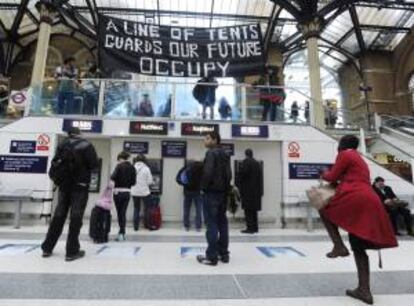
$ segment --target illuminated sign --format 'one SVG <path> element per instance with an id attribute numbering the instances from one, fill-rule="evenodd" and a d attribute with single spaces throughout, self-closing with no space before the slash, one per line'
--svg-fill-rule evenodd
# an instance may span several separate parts
<path id="1" fill-rule="evenodd" d="M 269 136 L 268 126 L 262 125 L 258 126 L 248 125 L 232 125 L 232 136 L 235 137 L 239 137 L 260 138 L 268 138 Z"/>
<path id="2" fill-rule="evenodd" d="M 93 133 L 102 133 L 102 128 L 103 124 L 102 120 L 80 120 L 68 119 L 64 119 L 63 124 L 63 126 L 62 130 L 66 132 L 67 132 L 72 128 L 79 128 L 82 132 Z"/>
<path id="3" fill-rule="evenodd" d="M 181 135 L 190 136 L 204 136 L 209 133 L 214 131 L 219 132 L 219 126 L 216 124 L 209 124 L 189 123 L 182 123 L 181 128 Z"/>
<path id="4" fill-rule="evenodd" d="M 131 121 L 130 124 L 130 134 L 137 134 L 158 135 L 168 135 L 168 123 L 164 122 L 158 122 L 136 121 Z"/>

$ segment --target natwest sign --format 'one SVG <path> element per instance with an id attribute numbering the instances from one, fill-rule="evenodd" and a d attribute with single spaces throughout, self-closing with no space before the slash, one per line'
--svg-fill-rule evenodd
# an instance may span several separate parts
<path id="1" fill-rule="evenodd" d="M 130 134 L 139 134 L 160 135 L 168 135 L 168 123 L 164 122 L 158 122 L 136 121 L 131 121 L 130 124 Z"/>
<path id="2" fill-rule="evenodd" d="M 219 132 L 219 125 L 217 124 L 209 124 L 189 123 L 182 123 L 181 128 L 181 134 L 187 136 L 204 136 L 210 132 L 214 131 Z"/>

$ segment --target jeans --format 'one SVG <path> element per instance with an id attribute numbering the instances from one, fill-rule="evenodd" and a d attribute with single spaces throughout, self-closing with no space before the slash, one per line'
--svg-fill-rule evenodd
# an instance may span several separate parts
<path id="1" fill-rule="evenodd" d="M 82 187 L 77 187 L 70 191 L 64 191 L 60 190 L 58 194 L 58 203 L 48 230 L 45 241 L 41 245 L 42 250 L 46 252 L 52 252 L 62 232 L 66 218 L 70 208 L 70 220 L 69 229 L 66 246 L 66 255 L 70 256 L 77 254 L 80 248 L 79 240 L 79 236 L 82 225 L 83 218 L 88 199 L 89 193 L 88 188 Z"/>
<path id="2" fill-rule="evenodd" d="M 204 216 L 205 222 L 207 228 L 206 233 L 206 237 L 208 245 L 206 252 L 206 257 L 211 260 L 217 260 L 219 255 L 224 256 L 229 254 L 228 248 L 229 244 L 229 233 L 228 222 L 226 214 L 226 193 L 205 193 L 203 199 Z"/>
<path id="3" fill-rule="evenodd" d="M 114 194 L 114 201 L 118 217 L 119 230 L 119 234 L 125 234 L 126 220 L 126 214 L 130 198 L 130 192 L 119 192 L 116 194 Z"/>
<path id="4" fill-rule="evenodd" d="M 267 101 L 263 103 L 263 110 L 262 117 L 262 121 L 267 121 L 269 111 L 270 109 L 270 121 L 276 121 L 277 117 L 277 112 L 278 106 L 276 103 L 272 103 L 272 102 Z"/>
<path id="5" fill-rule="evenodd" d="M 74 109 L 74 93 L 69 91 L 59 91 L 58 94 L 58 106 L 57 113 L 60 114 L 73 114 L 75 110 Z"/>
<path id="6" fill-rule="evenodd" d="M 133 222 L 134 229 L 137 230 L 139 229 L 140 220 L 141 200 L 143 201 L 144 205 L 144 214 L 149 206 L 151 205 L 151 196 L 149 195 L 144 197 L 133 196 L 134 207 Z"/>
<path id="7" fill-rule="evenodd" d="M 194 201 L 194 203 L 196 208 L 195 225 L 197 229 L 200 229 L 202 225 L 202 201 L 201 197 L 199 193 L 186 193 L 184 197 L 184 212 L 183 219 L 184 227 L 186 228 L 190 228 L 190 216 L 191 206 Z"/>

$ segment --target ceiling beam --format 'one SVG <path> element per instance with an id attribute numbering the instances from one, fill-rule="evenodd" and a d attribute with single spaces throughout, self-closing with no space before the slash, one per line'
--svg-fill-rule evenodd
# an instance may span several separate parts
<path id="1" fill-rule="evenodd" d="M 97 31 L 98 25 L 97 9 L 96 2 L 91 0 L 86 0 L 87 5 L 93 22 L 94 28 L 95 26 L 95 31 Z"/>
<path id="2" fill-rule="evenodd" d="M 118 14 L 139 15 L 150 14 L 154 15 L 156 14 L 160 14 L 160 16 L 171 16 L 171 15 L 183 17 L 194 18 L 201 17 L 205 18 L 209 18 L 212 12 L 194 12 L 186 11 L 164 10 L 156 11 L 158 10 L 150 9 L 124 8 L 120 7 L 99 7 L 99 12 L 109 14 Z M 230 19 L 235 20 L 249 20 L 263 22 L 268 22 L 269 16 L 245 15 L 230 14 L 218 13 L 214 13 L 213 16 L 215 18 Z M 287 23 L 296 24 L 297 20 L 290 18 L 279 18 L 278 23 Z M 84 6 L 71 6 L 79 12 L 84 12 L 88 11 L 88 8 Z"/>
<path id="3" fill-rule="evenodd" d="M 26 13 L 28 16 L 33 22 L 34 23 L 38 25 L 38 26 L 40 25 L 40 21 L 39 20 L 32 12 L 28 7 L 26 10 Z"/>
<path id="4" fill-rule="evenodd" d="M 378 32 L 379 31 L 389 32 L 396 33 L 409 33 L 411 32 L 411 28 L 405 27 L 387 26 L 375 25 L 367 25 L 361 24 L 360 26 L 361 30 Z"/>
<path id="5" fill-rule="evenodd" d="M 210 15 L 209 20 L 210 18 L 209 24 L 210 29 L 212 27 L 213 19 L 214 9 L 214 5 L 215 1 L 213 0 L 212 0 L 211 5 Z"/>
<path id="6" fill-rule="evenodd" d="M 410 11 L 414 11 L 414 3 L 410 3 L 402 1 L 357 1 L 354 6 L 370 8 L 385 9 L 401 10 Z"/>
<path id="7" fill-rule="evenodd" d="M 29 0 L 23 0 L 20 5 L 19 4 L 18 10 L 13 22 L 10 32 L 11 39 L 16 39 L 17 37 L 19 28 L 21 24 L 23 18 L 27 9 L 27 6 L 29 2 Z"/>
<path id="8" fill-rule="evenodd" d="M 277 5 L 281 7 L 290 13 L 296 20 L 300 20 L 302 15 L 301 11 L 292 4 L 290 3 L 294 1 L 278 0 L 270 0 L 273 2 Z"/>
<path id="9" fill-rule="evenodd" d="M 359 47 L 362 53 L 366 51 L 366 46 L 362 33 L 359 20 L 358 15 L 354 6 L 352 4 L 349 8 L 349 10 L 350 16 L 354 26 L 354 29 Z"/>
<path id="10" fill-rule="evenodd" d="M 265 56 L 267 57 L 269 50 L 269 49 L 271 42 L 272 37 L 277 23 L 277 20 L 282 10 L 283 9 L 275 4 L 274 3 L 272 10 L 271 16 L 270 16 L 266 32 L 264 38 L 264 48 Z"/>

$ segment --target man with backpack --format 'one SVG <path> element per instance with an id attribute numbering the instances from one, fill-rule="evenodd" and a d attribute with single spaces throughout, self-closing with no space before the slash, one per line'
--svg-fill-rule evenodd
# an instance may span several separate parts
<path id="1" fill-rule="evenodd" d="M 197 232 L 201 231 L 202 221 L 202 201 L 200 193 L 201 186 L 201 179 L 203 168 L 203 163 L 198 161 L 194 161 L 180 169 L 177 175 L 176 180 L 178 184 L 184 187 L 184 207 L 183 222 L 185 230 L 188 231 L 190 230 L 190 216 L 191 206 L 194 201 L 196 209 L 195 224 Z"/>
<path id="2" fill-rule="evenodd" d="M 203 173 L 201 183 L 201 190 L 204 203 L 204 217 L 207 229 L 206 236 L 208 245 L 205 256 L 201 255 L 197 256 L 198 262 L 202 264 L 216 266 L 219 259 L 224 263 L 229 263 L 229 253 L 228 249 L 229 243 L 229 235 L 228 222 L 226 214 L 227 206 L 227 195 L 230 188 L 231 175 L 230 158 L 220 146 L 221 140 L 220 134 L 214 131 L 207 134 L 204 141 L 206 148 L 208 148 L 204 162 Z"/>
<path id="3" fill-rule="evenodd" d="M 58 147 L 49 171 L 49 176 L 59 188 L 58 199 L 58 203 L 56 208 L 44 242 L 41 246 L 43 253 L 43 257 L 50 257 L 57 242 L 62 232 L 66 218 L 70 208 L 70 220 L 69 229 L 66 246 L 66 261 L 72 261 L 81 258 L 85 255 L 84 251 L 80 249 L 79 236 L 82 225 L 82 220 L 88 199 L 89 187 L 91 176 L 91 171 L 95 169 L 98 165 L 98 158 L 95 149 L 91 143 L 81 137 L 79 128 L 71 128 L 68 132 L 68 136 Z"/>

